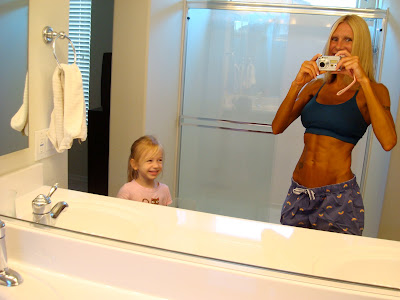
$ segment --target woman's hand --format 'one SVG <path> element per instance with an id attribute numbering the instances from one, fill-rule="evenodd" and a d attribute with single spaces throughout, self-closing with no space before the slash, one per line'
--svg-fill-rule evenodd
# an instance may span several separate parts
<path id="1" fill-rule="evenodd" d="M 351 56 L 351 54 L 346 50 L 341 50 L 336 53 L 336 56 L 341 56 L 341 58 L 337 66 L 337 70 L 342 69 L 339 71 L 331 72 L 334 74 L 344 74 L 350 76 L 352 79 L 354 75 L 356 79 L 356 80 L 361 83 L 363 81 L 369 80 L 369 79 L 361 65 L 360 61 L 358 56 Z"/>
<path id="2" fill-rule="evenodd" d="M 304 61 L 294 81 L 297 85 L 302 86 L 311 81 L 311 80 L 316 78 L 320 73 L 316 63 L 317 58 L 321 56 L 321 54 L 317 54 L 309 61 Z"/>

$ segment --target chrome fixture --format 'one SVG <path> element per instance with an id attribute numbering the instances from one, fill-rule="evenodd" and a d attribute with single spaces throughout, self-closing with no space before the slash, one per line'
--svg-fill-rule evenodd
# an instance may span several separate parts
<path id="1" fill-rule="evenodd" d="M 42 30 L 42 35 L 44 43 L 51 43 L 52 41 L 53 54 L 59 67 L 61 67 L 61 65 L 56 54 L 56 42 L 58 38 L 63 39 L 67 39 L 71 46 L 73 50 L 74 56 L 74 62 L 75 64 L 77 60 L 77 56 L 75 47 L 72 41 L 67 34 L 63 31 L 57 32 L 53 31 L 53 27 L 47 26 Z"/>
<path id="2" fill-rule="evenodd" d="M 8 269 L 7 258 L 7 253 L 5 239 L 5 223 L 0 220 L 0 285 L 5 286 L 15 286 L 20 285 L 23 281 L 22 277 L 15 271 L 9 268 Z"/>
<path id="3" fill-rule="evenodd" d="M 33 214 L 33 221 L 37 223 L 49 225 L 53 225 L 55 221 L 54 221 L 68 205 L 65 201 L 58 202 L 52 209 L 51 206 L 51 200 L 50 198 L 58 188 L 58 182 L 53 186 L 52 186 L 47 196 L 43 194 L 38 195 L 32 202 Z"/>

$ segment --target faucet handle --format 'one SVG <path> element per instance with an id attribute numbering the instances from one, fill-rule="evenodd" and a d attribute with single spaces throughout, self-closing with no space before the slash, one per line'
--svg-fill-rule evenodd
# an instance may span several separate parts
<path id="1" fill-rule="evenodd" d="M 44 214 L 49 213 L 51 209 L 50 204 L 51 204 L 51 200 L 50 198 L 57 189 L 58 187 L 58 183 L 56 183 L 56 184 L 52 186 L 47 196 L 43 194 L 38 195 L 32 202 L 32 207 L 34 215 L 35 214 Z"/>
<path id="2" fill-rule="evenodd" d="M 36 214 L 45 214 L 49 212 L 50 212 L 51 207 L 50 206 L 51 202 L 50 198 L 48 198 L 42 194 L 40 194 L 32 201 L 32 205 L 33 213 Z"/>
<path id="3" fill-rule="evenodd" d="M 47 198 L 50 198 L 57 189 L 58 187 L 58 183 L 55 183 L 51 188 L 47 196 Z"/>
<path id="4" fill-rule="evenodd" d="M 54 193 L 57 190 L 58 184 L 57 182 L 56 184 L 52 186 L 49 192 L 46 196 L 42 194 L 38 195 L 32 202 L 32 209 L 34 214 L 42 215 L 45 214 L 49 213 L 51 209 L 50 204 L 51 204 L 51 200 L 50 198 Z"/>

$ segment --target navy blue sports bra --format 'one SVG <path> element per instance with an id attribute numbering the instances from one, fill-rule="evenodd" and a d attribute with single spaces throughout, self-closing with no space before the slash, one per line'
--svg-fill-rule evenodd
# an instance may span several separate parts
<path id="1" fill-rule="evenodd" d="M 323 86 L 323 84 L 321 87 L 311 100 L 306 104 L 301 113 L 301 122 L 306 129 L 305 132 L 320 135 L 330 136 L 345 142 L 350 143 L 355 145 L 364 134 L 368 126 L 363 117 L 357 105 L 356 98 L 358 91 L 358 89 L 352 98 L 343 103 L 335 105 L 329 105 L 321 104 L 316 101 L 319 92 Z"/>

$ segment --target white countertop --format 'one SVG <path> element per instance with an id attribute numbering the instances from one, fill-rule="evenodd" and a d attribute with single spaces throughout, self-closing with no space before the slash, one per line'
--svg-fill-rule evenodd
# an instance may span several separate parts
<path id="1" fill-rule="evenodd" d="M 326 280 L 251 267 L 175 253 L 81 234 L 49 227 L 38 226 L 34 224 L 2 217 L 6 224 L 6 236 L 10 267 L 19 273 L 23 279 L 22 285 L 14 287 L 0 286 L 0 299 L 14 300 L 31 299 L 86 299 L 107 300 L 112 298 L 119 299 L 155 300 L 168 299 L 184 300 L 225 299 L 234 300 L 253 299 L 279 299 L 320 300 L 322 294 L 324 300 L 369 300 L 373 299 L 392 300 L 399 299 L 400 291 L 330 280 Z"/>
<path id="2" fill-rule="evenodd" d="M 400 242 L 332 233 L 241 219 L 143 203 L 63 189 L 59 188 L 52 197 L 52 204 L 65 200 L 69 205 L 68 209 L 58 217 L 56 226 L 148 246 L 184 253 L 247 265 L 299 274 L 394 288 L 400 289 Z M 17 198 L 17 217 L 31 220 L 31 201 L 40 193 L 47 194 L 50 186 L 43 186 Z"/>
<path id="3" fill-rule="evenodd" d="M 39 267 L 26 264 L 11 260 L 10 264 L 14 270 L 18 270 L 23 279 L 22 285 L 15 287 L 0 287 L 0 299 L 17 300 L 37 299 L 46 300 L 96 299 L 96 300 L 105 299 L 130 300 L 164 300 L 161 298 L 147 295 L 125 289 L 109 286 L 99 283 L 86 280 L 76 277 L 49 271 Z"/>

